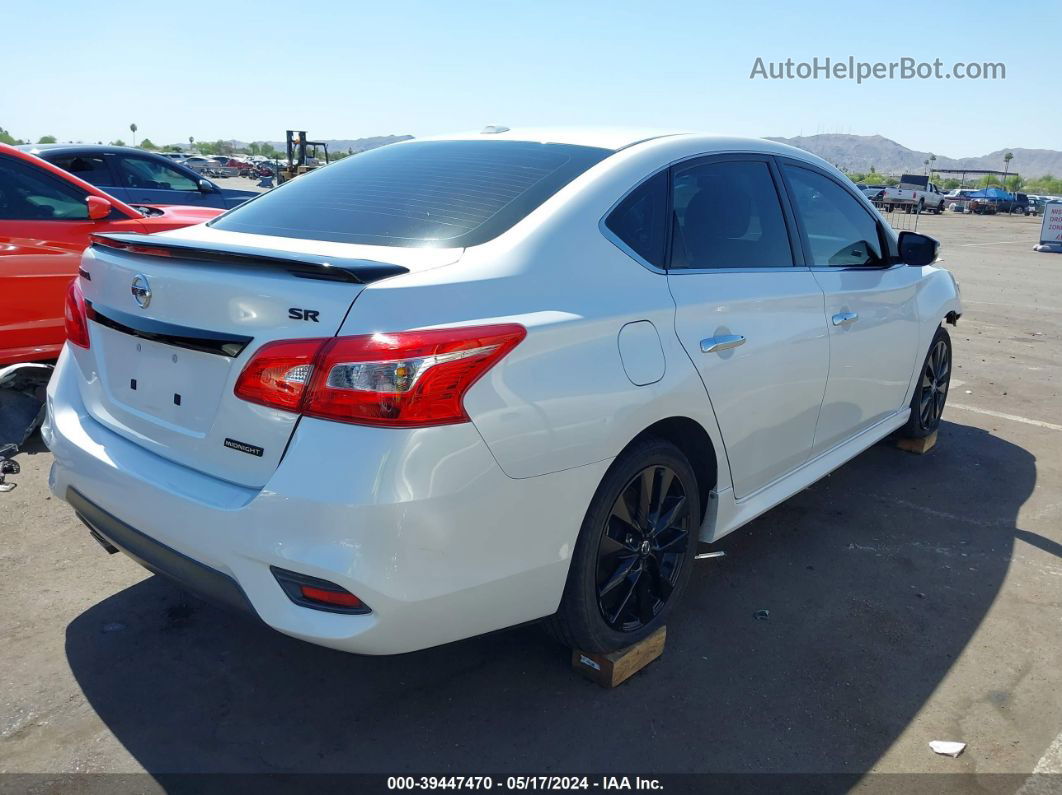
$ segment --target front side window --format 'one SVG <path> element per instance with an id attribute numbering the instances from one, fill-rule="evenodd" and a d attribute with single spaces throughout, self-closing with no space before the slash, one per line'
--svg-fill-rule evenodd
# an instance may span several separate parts
<path id="1" fill-rule="evenodd" d="M 793 265 L 792 252 L 778 195 L 767 163 L 763 161 L 715 161 L 677 168 L 673 173 L 672 194 L 674 224 L 670 267 L 676 269 L 705 269 L 789 267 Z"/>
<path id="2" fill-rule="evenodd" d="M 96 186 L 109 187 L 114 185 L 114 179 L 103 155 L 99 154 L 78 154 L 49 157 L 45 159 L 77 177 Z"/>
<path id="3" fill-rule="evenodd" d="M 664 267 L 667 226 L 666 213 L 668 175 L 666 170 L 648 179 L 634 190 L 611 212 L 606 220 L 606 227 L 623 243 L 649 263 L 660 268 Z"/>
<path id="4" fill-rule="evenodd" d="M 9 158 L 0 157 L 0 220 L 46 221 L 51 220 L 88 220 L 88 213 L 85 194 L 73 186 L 69 185 L 41 170 Z"/>
<path id="5" fill-rule="evenodd" d="M 118 157 L 117 162 L 119 177 L 119 186 L 125 188 L 184 191 L 198 191 L 198 186 L 193 179 L 164 162 L 138 157 Z"/>
<path id="6" fill-rule="evenodd" d="M 836 267 L 881 266 L 885 264 L 882 252 L 877 222 L 855 197 L 827 177 L 805 168 L 787 165 L 783 168 L 789 181 L 796 211 L 802 218 L 811 251 L 812 265 L 819 267 Z"/>
<path id="7" fill-rule="evenodd" d="M 610 150 L 574 145 L 492 140 L 428 141 L 394 144 L 357 154 L 292 180 L 210 222 L 211 226 L 225 230 L 284 237 L 389 246 L 433 246 L 462 247 L 482 244 L 512 227 L 572 180 L 610 154 Z"/>

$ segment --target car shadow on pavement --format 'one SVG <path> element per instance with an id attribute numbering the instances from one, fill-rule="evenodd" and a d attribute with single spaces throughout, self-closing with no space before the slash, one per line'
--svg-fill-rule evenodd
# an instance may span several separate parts
<path id="1" fill-rule="evenodd" d="M 150 578 L 91 607 L 67 626 L 66 650 L 70 666 L 91 707 L 149 773 L 212 772 L 530 773 L 801 772 L 858 774 L 867 771 L 906 727 L 958 658 L 995 599 L 1009 566 L 1018 512 L 1036 482 L 1035 458 L 1023 449 L 976 428 L 945 423 L 936 449 L 919 457 L 880 443 L 827 478 L 717 544 L 728 556 L 699 562 L 684 604 L 670 624 L 664 657 L 614 691 L 601 690 L 569 669 L 569 654 L 532 625 L 398 657 L 359 657 L 308 645 L 192 599 L 161 577 Z"/>

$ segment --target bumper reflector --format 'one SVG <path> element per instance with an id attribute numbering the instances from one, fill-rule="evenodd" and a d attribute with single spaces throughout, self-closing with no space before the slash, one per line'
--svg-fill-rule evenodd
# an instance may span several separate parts
<path id="1" fill-rule="evenodd" d="M 271 570 L 281 587 L 292 601 L 298 605 L 322 611 L 349 614 L 366 614 L 372 611 L 355 595 L 338 585 L 326 580 L 271 566 Z"/>

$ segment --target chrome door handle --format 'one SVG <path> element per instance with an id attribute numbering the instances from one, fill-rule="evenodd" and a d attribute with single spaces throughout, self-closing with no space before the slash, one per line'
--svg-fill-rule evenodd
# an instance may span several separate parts
<path id="1" fill-rule="evenodd" d="M 836 326 L 841 326 L 855 322 L 858 318 L 858 313 L 852 312 L 843 312 L 832 315 L 832 324 Z"/>
<path id="2" fill-rule="evenodd" d="M 700 343 L 701 352 L 706 353 L 720 352 L 738 347 L 746 342 L 745 337 L 740 335 L 721 335 L 702 340 Z"/>

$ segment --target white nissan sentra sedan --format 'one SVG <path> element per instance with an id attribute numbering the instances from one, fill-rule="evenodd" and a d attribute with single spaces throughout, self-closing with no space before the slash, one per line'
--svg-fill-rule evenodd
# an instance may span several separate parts
<path id="1" fill-rule="evenodd" d="M 952 347 L 945 326 L 962 312 L 956 283 L 936 261 L 937 241 L 907 231 L 896 236 L 858 189 L 833 167 L 804 151 L 762 140 L 674 134 L 505 129 L 472 135 L 399 143 L 355 156 L 297 179 L 200 226 L 155 235 L 101 234 L 87 252 L 67 300 L 68 341 L 49 387 L 45 440 L 55 455 L 50 488 L 73 507 L 98 541 L 208 597 L 245 610 L 281 632 L 321 645 L 367 654 L 403 653 L 545 617 L 559 638 L 581 649 L 606 652 L 635 643 L 665 622 L 689 580 L 698 542 L 715 542 L 892 433 L 928 436 L 940 423 L 949 384 Z"/>

